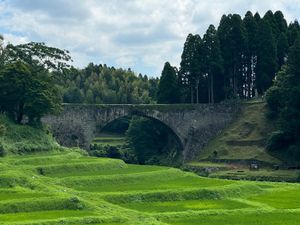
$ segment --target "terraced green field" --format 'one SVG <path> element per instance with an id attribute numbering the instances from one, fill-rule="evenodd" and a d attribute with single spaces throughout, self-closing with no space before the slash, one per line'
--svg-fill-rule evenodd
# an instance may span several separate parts
<path id="1" fill-rule="evenodd" d="M 162 225 L 170 224 L 181 225 L 185 224 L 218 225 L 298 225 L 300 220 L 300 184 L 241 181 L 236 181 L 205 178 L 173 168 L 157 166 L 151 166 L 129 165 L 120 160 L 88 157 L 78 151 L 67 150 L 62 152 L 43 153 L 32 155 L 0 158 L 0 224 L 74 224 L 81 225 L 85 224 L 112 225 L 125 224 L 130 225 L 137 224 Z"/>
<path id="2" fill-rule="evenodd" d="M 125 144 L 126 140 L 124 135 L 109 133 L 110 134 L 105 133 L 101 133 L 101 135 L 93 139 L 92 144 L 93 145 L 97 145 L 102 146 L 106 145 L 115 146 L 120 146 Z"/>

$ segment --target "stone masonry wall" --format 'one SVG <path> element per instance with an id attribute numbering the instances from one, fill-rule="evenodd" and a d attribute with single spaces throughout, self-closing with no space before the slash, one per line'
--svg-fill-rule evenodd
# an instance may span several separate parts
<path id="1" fill-rule="evenodd" d="M 97 131 L 110 122 L 121 117 L 133 114 L 155 119 L 161 122 L 170 128 L 178 137 L 183 147 L 183 157 L 185 161 L 193 159 L 201 149 L 230 123 L 238 110 L 237 105 L 227 104 L 220 104 L 178 105 L 86 105 L 66 104 L 62 113 L 57 116 L 48 116 L 43 118 L 42 121 L 49 126 L 52 132 L 60 144 L 64 146 L 77 146 L 88 149 L 92 140 L 95 136 Z"/>

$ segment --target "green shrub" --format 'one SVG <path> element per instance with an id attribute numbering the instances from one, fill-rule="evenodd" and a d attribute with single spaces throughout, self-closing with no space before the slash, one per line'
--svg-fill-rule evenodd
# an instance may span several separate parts
<path id="1" fill-rule="evenodd" d="M 279 130 L 280 131 L 273 132 L 269 139 L 268 138 L 267 145 L 267 150 L 272 151 L 276 151 L 286 149 L 293 140 L 291 138 L 288 134 L 284 132 Z"/>
<path id="2" fill-rule="evenodd" d="M 135 154 L 135 152 L 130 148 L 126 146 L 122 146 L 119 151 L 120 155 L 120 159 L 121 159 L 127 163 L 129 163 L 133 164 L 138 162 L 137 157 Z"/>

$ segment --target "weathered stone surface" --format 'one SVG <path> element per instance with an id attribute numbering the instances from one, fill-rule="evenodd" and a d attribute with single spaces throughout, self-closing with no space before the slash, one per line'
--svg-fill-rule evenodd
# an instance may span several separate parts
<path id="1" fill-rule="evenodd" d="M 88 149 L 92 140 L 100 129 L 110 122 L 121 117 L 131 115 L 139 115 L 157 120 L 169 127 L 176 135 L 180 141 L 183 149 L 183 157 L 185 161 L 192 159 L 206 144 L 226 127 L 232 120 L 238 109 L 236 105 L 228 104 L 220 104 L 178 105 L 86 105 L 66 104 L 62 113 L 57 116 L 48 116 L 41 119 L 44 123 L 48 124 L 54 135 L 61 144 L 65 146 L 77 146 Z"/>

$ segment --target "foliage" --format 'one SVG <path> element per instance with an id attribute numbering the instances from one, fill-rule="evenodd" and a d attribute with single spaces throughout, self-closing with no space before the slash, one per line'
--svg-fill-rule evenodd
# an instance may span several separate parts
<path id="1" fill-rule="evenodd" d="M 141 117 L 133 117 L 131 121 L 128 129 L 126 133 L 127 138 L 134 151 L 139 163 L 144 164 L 156 164 L 163 163 L 167 158 L 169 162 L 175 163 L 178 158 L 180 154 L 180 145 L 177 141 L 174 143 L 168 145 L 170 142 L 170 130 L 166 126 L 161 123 L 152 121 L 154 120 Z M 173 140 L 177 140 L 174 137 Z"/>
<path id="2" fill-rule="evenodd" d="M 288 57 L 287 66 L 283 68 L 277 76 L 273 86 L 268 91 L 266 95 L 267 102 L 271 112 L 271 115 L 278 120 L 280 130 L 271 136 L 269 142 L 269 151 L 278 151 L 290 156 L 291 159 L 300 161 L 300 144 L 299 140 L 300 134 L 300 68 L 299 64 L 300 56 L 300 39 L 297 39 L 294 44 L 290 49 Z"/>
<path id="3" fill-rule="evenodd" d="M 34 128 L 27 125 L 18 125 L 16 124 L 5 116 L 0 114 L 0 125 L 4 126 L 6 131 L 3 135 L 0 135 L 0 139 L 2 148 L 6 155 L 17 154 L 23 154 L 35 152 L 50 151 L 53 149 L 58 149 L 60 148 L 58 144 L 53 137 L 46 133 L 45 128 Z"/>
<path id="4" fill-rule="evenodd" d="M 20 61 L 25 64 L 36 67 L 36 69 L 41 70 L 45 70 L 43 69 L 50 70 L 48 69 L 57 70 L 61 70 L 69 66 L 67 61 L 71 61 L 71 56 L 70 58 L 68 50 L 63 50 L 45 45 L 45 43 L 30 42 L 25 44 L 16 45 L 8 44 L 3 51 L 0 63 L 1 67 L 6 64 L 11 64 Z"/>
<path id="5" fill-rule="evenodd" d="M 60 108 L 60 99 L 57 90 L 51 81 L 51 78 L 45 73 L 33 74 L 29 67 L 19 61 L 15 63 L 6 65 L 1 71 L 0 76 L 0 110 L 8 113 L 16 122 L 21 123 L 24 115 L 28 116 L 29 122 L 38 122 L 43 115 L 57 112 Z"/>
<path id="6" fill-rule="evenodd" d="M 259 26 L 259 31 L 257 37 L 260 41 L 258 45 L 257 58 L 257 63 L 256 68 L 257 66 L 257 76 L 256 80 L 257 80 L 256 84 L 258 93 L 262 95 L 266 90 L 266 89 L 270 87 L 272 83 L 272 79 L 274 78 L 276 70 L 277 70 L 275 40 L 273 35 L 271 26 L 265 18 L 260 21 Z"/>
<path id="7" fill-rule="evenodd" d="M 45 115 L 45 114 L 58 112 L 60 108 L 61 99 L 52 77 L 50 71 L 58 71 L 69 66 L 67 63 L 71 59 L 67 51 L 47 46 L 43 43 L 38 43 L 32 42 L 15 46 L 10 44 L 4 47 L 1 41 L 0 62 L 0 111 L 5 112 L 13 118 L 17 123 L 21 123 L 25 114 L 28 117 L 29 123 L 38 123 L 41 117 Z"/>
<path id="8" fill-rule="evenodd" d="M 61 72 L 53 73 L 56 79 L 63 97 L 63 101 L 66 103 L 112 104 L 137 104 L 142 103 L 147 104 L 156 102 L 156 98 L 158 85 L 158 78 L 149 78 L 140 74 L 137 76 L 132 70 L 116 69 L 113 67 L 109 67 L 106 65 L 97 65 L 90 63 L 85 69 L 77 69 L 73 67 L 65 69 Z"/>
<path id="9" fill-rule="evenodd" d="M 163 69 L 158 88 L 158 103 L 169 104 L 178 103 L 179 101 L 179 97 L 178 86 L 178 82 L 177 75 L 175 69 L 171 66 L 169 62 L 166 62 Z"/>
<path id="10" fill-rule="evenodd" d="M 91 156 L 100 157 L 104 157 L 120 159 L 126 162 L 127 163 L 137 163 L 137 160 L 135 154 L 131 148 L 124 144 L 125 145 L 115 145 L 107 144 L 103 143 L 105 144 L 93 144 L 89 153 Z"/>
<path id="11" fill-rule="evenodd" d="M 267 89 L 272 85 L 272 81 L 278 71 L 286 62 L 288 49 L 293 45 L 300 34 L 300 26 L 296 20 L 288 25 L 281 11 L 274 12 L 269 11 L 261 18 L 257 12 L 254 16 L 249 10 L 243 18 L 237 14 L 222 15 L 219 26 L 216 31 L 213 25 L 210 25 L 202 39 L 198 34 L 189 34 L 184 45 L 181 60 L 179 71 L 179 84 L 182 97 L 181 101 L 185 103 L 207 103 L 219 102 L 225 99 L 236 98 L 244 98 L 248 99 L 264 94 Z"/>

